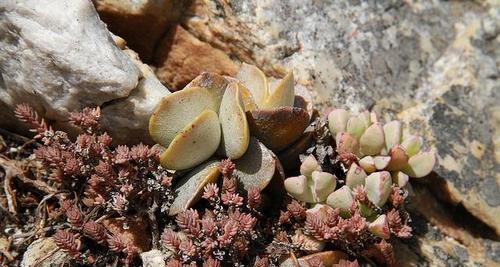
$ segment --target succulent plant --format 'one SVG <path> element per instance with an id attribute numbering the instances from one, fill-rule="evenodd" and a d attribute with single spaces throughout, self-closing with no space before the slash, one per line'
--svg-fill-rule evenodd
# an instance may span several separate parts
<path id="1" fill-rule="evenodd" d="M 390 231 L 388 222 L 387 217 L 385 214 L 383 214 L 379 216 L 375 220 L 368 225 L 368 228 L 371 233 L 379 237 L 384 239 L 388 239 L 390 236 Z"/>
<path id="2" fill-rule="evenodd" d="M 350 210 L 354 202 L 354 199 L 352 195 L 351 189 L 347 186 L 343 186 L 330 194 L 327 199 L 326 203 L 330 206 L 334 208 L 338 208 L 345 214 L 349 214 L 349 210 Z"/>
<path id="3" fill-rule="evenodd" d="M 398 121 L 392 121 L 385 124 L 380 123 L 375 113 L 366 111 L 354 116 L 350 116 L 348 111 L 341 109 L 335 109 L 328 114 L 329 128 L 332 134 L 336 136 L 336 143 L 339 160 L 345 163 L 349 168 L 346 179 L 346 184 L 352 188 L 357 185 L 362 184 L 363 176 L 380 171 L 387 171 L 391 172 L 394 182 L 400 186 L 404 186 L 407 182 L 408 177 L 418 178 L 428 175 L 432 170 L 435 164 L 436 158 L 433 151 L 421 151 L 422 143 L 422 138 L 415 136 L 409 136 L 403 139 L 402 123 Z M 359 169 L 361 167 L 364 172 Z"/>
<path id="4" fill-rule="evenodd" d="M 247 64 L 243 64 L 236 78 L 226 77 L 211 73 L 204 73 L 197 77 L 182 90 L 164 97 L 155 109 L 150 119 L 149 126 L 150 134 L 153 140 L 165 148 L 161 155 L 161 165 L 167 169 L 180 170 L 192 168 L 207 160 L 216 153 L 231 159 L 237 159 L 243 156 L 248 148 L 251 134 L 272 150 L 277 151 L 284 149 L 300 137 L 309 123 L 310 116 L 307 110 L 302 106 L 295 107 L 295 98 L 293 74 L 289 73 L 273 87 L 269 89 L 267 78 L 257 67 Z"/>
<path id="5" fill-rule="evenodd" d="M 326 201 L 329 194 L 333 192 L 336 186 L 336 177 L 332 174 L 326 172 L 322 172 L 321 168 L 313 155 L 308 155 L 302 163 L 300 170 L 301 175 L 287 178 L 284 183 L 286 191 L 292 196 L 297 199 L 309 203 L 318 203 Z"/>

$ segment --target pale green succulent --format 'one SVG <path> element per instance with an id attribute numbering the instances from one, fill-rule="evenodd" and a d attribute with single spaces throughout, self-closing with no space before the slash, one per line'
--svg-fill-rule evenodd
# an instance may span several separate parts
<path id="1" fill-rule="evenodd" d="M 403 139 L 401 122 L 397 121 L 392 121 L 385 124 L 380 123 L 375 113 L 366 111 L 354 116 L 350 116 L 348 111 L 341 109 L 334 109 L 328 116 L 328 120 L 329 128 L 333 136 L 335 136 L 339 158 L 348 165 L 349 169 L 346 179 L 346 184 L 352 188 L 357 185 L 362 184 L 364 179 L 370 174 L 379 171 L 389 171 L 394 182 L 402 187 L 406 185 L 409 177 L 417 178 L 427 176 L 432 170 L 436 161 L 436 157 L 434 151 L 421 151 L 422 141 L 421 137 L 409 136 Z"/>
<path id="2" fill-rule="evenodd" d="M 216 151 L 223 156 L 232 159 L 237 159 L 243 156 L 248 148 L 251 134 L 260 139 L 265 145 L 277 143 L 280 150 L 300 137 L 309 121 L 309 114 L 302 109 L 293 107 L 295 99 L 293 73 L 289 73 L 270 90 L 264 74 L 254 66 L 243 64 L 238 74 L 237 79 L 209 73 L 205 73 L 196 78 L 182 90 L 164 97 L 155 109 L 150 119 L 149 126 L 150 134 L 153 140 L 165 148 L 161 155 L 161 165 L 167 169 L 180 170 L 194 167 L 210 158 Z M 277 118 L 288 118 L 286 123 L 294 127 L 281 127 L 289 132 L 281 134 L 287 138 L 271 136 L 278 131 L 268 131 L 269 122 Z M 300 128 L 293 124 L 297 117 Z M 272 116 L 277 112 L 278 116 Z"/>
<path id="3" fill-rule="evenodd" d="M 334 191 L 337 183 L 335 175 L 325 172 L 324 173 L 316 160 L 311 154 L 302 162 L 300 169 L 301 175 L 285 179 L 284 183 L 286 191 L 293 197 L 298 200 L 309 203 L 321 203 L 326 201 L 328 196 Z"/>

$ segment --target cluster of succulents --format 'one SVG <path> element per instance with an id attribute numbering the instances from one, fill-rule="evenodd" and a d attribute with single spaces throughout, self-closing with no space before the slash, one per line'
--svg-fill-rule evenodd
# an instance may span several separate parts
<path id="1" fill-rule="evenodd" d="M 321 166 L 313 155 L 305 157 L 300 167 L 300 175 L 287 178 L 284 182 L 285 188 L 289 195 L 295 199 L 307 203 L 310 207 L 305 224 L 305 233 L 317 239 L 332 242 L 345 251 L 353 251 L 364 254 L 368 248 L 379 251 L 383 248 L 386 254 L 385 264 L 394 263 L 393 257 L 387 257 L 390 244 L 382 243 L 390 238 L 392 234 L 400 238 L 407 238 L 411 236 L 411 228 L 407 225 L 409 218 L 402 205 L 407 194 L 406 187 L 410 177 L 418 178 L 428 175 L 435 165 L 435 154 L 431 151 L 421 151 L 422 139 L 413 135 L 403 138 L 402 124 L 398 121 L 392 121 L 383 125 L 379 122 L 375 113 L 365 112 L 352 117 L 345 109 L 335 109 L 328 114 L 328 126 L 331 136 L 335 136 L 335 160 L 341 164 L 342 175 L 341 180 L 332 174 L 323 171 Z M 363 246 L 359 247 L 360 242 Z"/>
<path id="2" fill-rule="evenodd" d="M 266 76 L 257 68 L 251 65 L 243 64 L 236 78 L 226 77 L 211 73 L 204 73 L 197 77 L 182 90 L 171 94 L 162 99 L 151 116 L 149 126 L 150 133 L 153 140 L 165 148 L 161 155 L 161 165 L 168 169 L 181 170 L 192 168 L 202 163 L 215 154 L 235 160 L 241 158 L 248 149 L 250 142 L 250 135 L 254 136 L 275 152 L 284 149 L 299 137 L 307 126 L 310 118 L 308 112 L 302 107 L 294 107 L 295 97 L 293 74 L 289 73 L 272 88 L 268 84 Z"/>
<path id="3" fill-rule="evenodd" d="M 417 136 L 409 135 L 403 138 L 403 134 L 402 123 L 396 120 L 383 124 L 378 120 L 376 113 L 366 111 L 356 115 L 350 116 L 349 112 L 343 109 L 335 109 L 328 114 L 328 125 L 332 135 L 335 137 L 338 155 L 339 159 L 346 164 L 349 169 L 346 180 L 346 184 L 352 187 L 363 182 L 367 175 L 375 172 L 388 171 L 401 188 L 407 183 L 409 177 L 417 178 L 426 176 L 431 172 L 435 164 L 436 159 L 434 151 L 421 151 L 422 145 L 422 138 Z"/>
<path id="4" fill-rule="evenodd" d="M 401 123 L 397 121 L 382 124 L 374 113 L 366 112 L 351 116 L 346 110 L 336 109 L 330 112 L 325 121 L 312 107 L 310 97 L 295 86 L 291 71 L 281 80 L 269 79 L 256 67 L 244 63 L 235 78 L 204 72 L 181 90 L 164 97 L 151 116 L 149 126 L 152 139 L 159 144 L 152 147 L 144 145 L 112 147 L 112 138 L 99 130 L 100 109 L 87 109 L 71 114 L 69 121 L 83 132 L 72 142 L 65 132 L 52 130 L 29 106 L 23 105 L 16 110 L 17 117 L 30 125 L 40 146 L 34 150 L 35 159 L 41 162 L 41 182 L 59 199 L 56 220 L 68 222 L 52 235 L 54 242 L 79 262 L 85 264 L 105 264 L 120 256 L 124 265 L 137 265 L 139 254 L 144 248 L 111 229 L 109 222 L 117 219 L 125 221 L 136 218 L 146 221 L 152 231 L 148 246 L 168 252 L 165 260 L 166 266 L 357 266 L 359 257 L 374 258 L 376 262 L 390 266 L 395 263 L 390 239 L 411 237 L 410 218 L 404 207 L 410 177 L 417 178 L 428 175 L 436 164 L 433 151 L 421 151 L 422 139 L 411 135 L 404 137 Z M 159 234 L 162 230 L 163 247 L 159 247 Z M 120 220 L 121 228 L 130 227 Z M 114 253 L 102 253 L 101 247 Z"/>

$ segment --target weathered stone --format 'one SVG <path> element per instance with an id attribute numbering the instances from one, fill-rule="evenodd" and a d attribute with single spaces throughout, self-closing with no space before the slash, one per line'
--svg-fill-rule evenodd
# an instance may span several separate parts
<path id="1" fill-rule="evenodd" d="M 499 53 L 491 50 L 492 45 L 499 47 L 499 39 L 489 40 L 488 32 L 480 26 L 496 20 L 495 29 L 500 29 L 500 14 L 489 12 L 497 17 L 486 16 L 482 19 L 477 18 L 467 23 L 456 23 L 457 33 L 452 44 L 431 67 L 426 78 L 422 82 L 416 93 L 422 101 L 415 106 L 404 111 L 399 115 L 410 127 L 410 131 L 421 135 L 430 142 L 437 153 L 438 165 L 434 171 L 445 180 L 441 187 L 447 200 L 457 204 L 461 204 L 475 216 L 493 228 L 500 234 L 500 197 L 498 193 L 500 189 L 500 159 L 494 154 L 499 152 L 498 139 L 500 132 L 500 109 L 497 102 L 500 97 L 500 83 L 497 78 L 498 74 L 498 56 L 496 62 L 494 53 Z"/>
<path id="2" fill-rule="evenodd" d="M 494 234 L 469 215 L 458 210 L 450 209 L 449 204 L 444 204 L 434 197 L 428 188 L 420 184 L 416 184 L 413 188 L 415 193 L 410 195 L 409 206 L 412 216 L 413 239 L 403 242 L 395 240 L 394 246 L 397 260 L 400 266 L 496 266 L 500 264 L 499 250 L 500 242 L 488 239 L 494 238 Z"/>
<path id="3" fill-rule="evenodd" d="M 293 69 L 296 80 L 307 85 L 316 95 L 316 104 L 326 104 L 337 108 L 344 107 L 357 112 L 371 107 L 380 114 L 397 115 L 410 125 L 411 133 L 424 136 L 437 153 L 439 162 L 435 170 L 445 181 L 444 187 L 453 203 L 461 203 L 476 216 L 500 232 L 500 209 L 499 180 L 500 166 L 499 111 L 498 104 L 500 83 L 498 79 L 500 16 L 497 3 L 489 0 L 480 4 L 469 2 L 408 2 L 380 1 L 365 3 L 357 1 L 237 1 L 230 4 L 196 0 L 183 20 L 184 27 L 192 34 L 242 61 L 254 63 L 268 75 L 283 76 L 286 68 Z M 390 121 L 392 117 L 386 116 L 382 121 Z"/>
<path id="4" fill-rule="evenodd" d="M 34 106 L 42 116 L 49 120 L 55 127 L 72 131 L 67 122 L 68 112 L 79 110 L 86 106 L 101 106 L 103 115 L 103 129 L 114 134 L 115 141 L 133 143 L 150 141 L 147 134 L 147 119 L 160 96 L 167 94 L 168 90 L 160 84 L 152 74 L 146 74 L 146 67 L 136 60 L 136 64 L 116 46 L 105 26 L 100 20 L 92 4 L 87 0 L 26 1 L 22 4 L 11 0 L 0 3 L 0 75 L 0 109 L 2 116 L 0 127 L 21 131 L 25 126 L 16 122 L 12 111 L 17 103 L 26 102 Z"/>
<path id="5" fill-rule="evenodd" d="M 181 14 L 185 1 L 175 0 L 165 0 L 161 1 L 145 0 L 136 1 L 132 0 L 93 0 L 96 8 L 101 18 L 108 26 L 110 31 L 126 39 L 127 45 L 140 54 L 142 60 L 149 62 L 152 58 L 155 47 L 158 42 L 167 30 L 169 25 L 178 20 Z"/>
<path id="6" fill-rule="evenodd" d="M 121 99 L 117 99 L 105 105 L 102 109 L 102 123 L 105 128 L 110 134 L 116 142 L 136 143 L 141 142 L 150 143 L 152 142 L 148 128 L 149 119 L 153 111 L 160 99 L 170 93 L 168 89 L 163 86 L 149 66 L 141 62 L 137 54 L 133 51 L 129 49 L 122 50 L 132 61 L 140 71 L 139 80 L 138 84 L 128 97 Z"/>
<path id="7" fill-rule="evenodd" d="M 165 264 L 165 260 L 171 256 L 173 254 L 169 251 L 166 252 L 166 253 L 156 249 L 154 249 L 149 251 L 141 253 L 140 256 L 144 267 L 151 267 L 164 266 Z"/>
<path id="8" fill-rule="evenodd" d="M 72 257 L 68 254 L 62 250 L 59 250 L 57 245 L 52 238 L 40 238 L 29 245 L 29 246 L 24 253 L 20 265 L 22 267 L 28 267 L 37 266 L 43 267 L 60 266 L 66 263 L 71 261 Z M 54 252 L 57 248 L 58 250 Z M 50 255 L 48 254 L 53 253 Z"/>
<path id="9" fill-rule="evenodd" d="M 232 76 L 236 74 L 238 70 L 238 65 L 231 60 L 225 53 L 198 39 L 179 25 L 174 27 L 164 39 L 159 44 L 157 53 L 154 60 L 157 67 L 156 73 L 161 81 L 169 87 L 177 90 L 181 89 L 201 73 L 205 71 L 220 74 Z"/>

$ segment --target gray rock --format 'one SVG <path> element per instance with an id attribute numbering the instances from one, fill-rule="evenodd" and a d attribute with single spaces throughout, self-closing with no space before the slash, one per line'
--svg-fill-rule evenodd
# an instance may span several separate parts
<path id="1" fill-rule="evenodd" d="M 116 46 L 104 23 L 99 18 L 92 4 L 86 0 L 41 0 L 16 1 L 9 0 L 0 2 L 0 69 L 0 111 L 2 115 L 0 126 L 11 129 L 19 129 L 11 111 L 16 104 L 26 102 L 32 105 L 57 128 L 69 128 L 67 122 L 68 111 L 79 110 L 86 106 L 101 106 L 103 110 L 103 117 L 108 118 L 115 116 L 110 112 L 116 112 L 122 117 L 128 116 L 128 120 L 113 119 L 105 119 L 103 128 L 112 132 L 122 132 L 117 141 L 135 142 L 148 141 L 146 120 L 160 97 L 168 93 L 167 89 L 155 82 L 155 77 L 146 79 L 134 62 Z M 129 131 L 142 133 L 138 137 L 124 133 Z M 118 106 L 128 109 L 116 108 Z"/>
<path id="2" fill-rule="evenodd" d="M 23 267 L 41 267 L 62 266 L 66 263 L 70 262 L 72 258 L 70 255 L 61 250 L 53 251 L 59 247 L 55 243 L 52 238 L 42 238 L 37 240 L 30 244 L 23 256 L 20 266 Z"/>
<path id="3" fill-rule="evenodd" d="M 408 123 L 411 133 L 424 136 L 438 155 L 439 163 L 435 172 L 444 179 L 444 189 L 449 195 L 448 200 L 456 204 L 461 203 L 473 214 L 500 233 L 500 198 L 498 193 L 500 166 L 500 110 L 498 105 L 500 88 L 498 68 L 500 64 L 500 11 L 497 1 L 487 1 L 480 3 L 469 2 L 357 1 L 329 1 L 303 0 L 281 1 L 274 0 L 254 1 L 234 1 L 230 6 L 221 1 L 210 1 L 206 5 L 196 0 L 196 9 L 182 24 L 195 36 L 243 61 L 255 63 L 270 75 L 282 76 L 285 68 L 292 69 L 298 82 L 307 85 L 316 95 L 316 102 L 320 108 L 328 106 L 343 107 L 356 111 L 371 109 L 379 112 L 385 120 L 398 117 Z"/>

